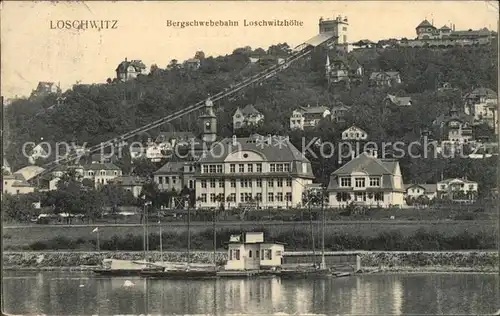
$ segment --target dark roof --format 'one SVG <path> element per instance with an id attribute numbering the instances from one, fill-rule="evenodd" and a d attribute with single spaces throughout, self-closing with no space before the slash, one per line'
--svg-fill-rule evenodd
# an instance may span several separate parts
<path id="1" fill-rule="evenodd" d="M 423 189 L 424 189 L 425 192 L 436 192 L 437 190 L 437 184 L 404 184 L 404 185 L 405 190 L 409 190 L 407 189 L 414 187 L 419 187 Z"/>
<path id="2" fill-rule="evenodd" d="M 486 88 L 482 87 L 480 88 L 474 89 L 473 91 L 466 95 L 466 98 L 468 98 L 485 97 L 493 99 L 497 99 L 497 93 L 493 90 L 489 88 Z"/>
<path id="3" fill-rule="evenodd" d="M 251 104 L 247 104 L 243 109 L 240 109 L 241 113 L 245 116 L 257 115 L 261 113 Z"/>
<path id="4" fill-rule="evenodd" d="M 186 141 L 193 139 L 193 140 L 196 138 L 193 132 L 177 132 L 173 131 L 175 132 L 160 132 L 157 137 L 155 141 L 156 143 L 160 143 L 172 140 L 172 139 Z"/>
<path id="5" fill-rule="evenodd" d="M 446 25 L 445 25 L 441 27 L 440 30 L 451 30 L 451 28 Z"/>
<path id="6" fill-rule="evenodd" d="M 298 111 L 305 113 L 312 114 L 322 114 L 326 111 L 329 111 L 329 108 L 325 106 L 316 106 L 312 107 L 308 105 L 308 106 L 303 107 L 299 107 Z"/>
<path id="7" fill-rule="evenodd" d="M 127 186 L 138 186 L 142 185 L 147 181 L 146 178 L 142 177 L 134 176 L 120 176 L 113 179 L 109 180 L 109 182 L 112 182 L 118 185 Z"/>
<path id="8" fill-rule="evenodd" d="M 426 27 L 430 27 L 435 28 L 429 21 L 425 19 L 425 20 L 422 21 L 416 28 Z"/>
<path id="9" fill-rule="evenodd" d="M 399 72 L 389 71 L 391 72 L 372 72 L 370 76 L 370 80 L 381 79 L 382 79 L 387 76 L 388 77 L 395 79 L 398 77 L 399 77 Z"/>
<path id="10" fill-rule="evenodd" d="M 71 166 L 65 165 L 58 165 L 55 169 L 54 167 L 53 172 L 58 171 L 66 171 L 69 169 L 74 169 L 95 170 L 121 170 L 120 168 L 112 163 L 90 163 L 92 164 L 80 165 L 69 165 Z"/>
<path id="11" fill-rule="evenodd" d="M 185 165 L 190 165 L 194 164 L 192 162 L 178 161 L 169 161 L 159 169 L 153 173 L 156 174 L 164 174 L 177 173 L 182 172 L 183 169 Z"/>
<path id="12" fill-rule="evenodd" d="M 223 162 L 228 155 L 239 150 L 246 151 L 252 151 L 263 156 L 264 159 L 270 162 L 285 162 L 298 161 L 310 163 L 309 161 L 286 137 L 254 135 L 247 138 L 226 138 L 217 143 L 215 143 L 211 150 L 206 153 L 206 155 L 199 160 L 200 163 L 215 162 Z M 237 143 L 233 145 L 233 140 Z"/>

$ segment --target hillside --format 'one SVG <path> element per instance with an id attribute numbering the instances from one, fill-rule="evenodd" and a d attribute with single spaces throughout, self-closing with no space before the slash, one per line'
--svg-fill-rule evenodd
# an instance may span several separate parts
<path id="1" fill-rule="evenodd" d="M 265 123 L 257 132 L 268 134 L 290 134 L 297 147 L 301 147 L 302 132 L 289 132 L 289 117 L 294 108 L 308 104 L 331 105 L 341 102 L 352 107 L 346 123 L 341 125 L 322 123 L 316 131 L 306 133 L 306 137 L 321 136 L 323 140 L 336 141 L 342 128 L 354 123 L 364 128 L 374 142 L 418 139 L 421 128 L 428 128 L 436 117 L 449 111 L 452 106 L 462 107 L 461 96 L 475 87 L 497 88 L 497 46 L 485 46 L 469 48 L 455 48 L 447 50 L 411 49 L 358 50 L 351 53 L 363 67 L 365 73 L 363 82 L 347 91 L 340 89 L 328 89 L 324 75 L 324 63 L 327 53 L 322 49 L 317 49 L 310 59 L 298 63 L 261 85 L 246 90 L 235 97 L 217 103 L 219 133 L 224 136 L 232 136 L 232 115 L 236 107 L 251 103 L 265 115 Z M 95 144 L 121 134 L 204 99 L 207 95 L 221 91 L 235 81 L 265 69 L 267 65 L 250 62 L 250 57 L 283 56 L 289 53 L 287 44 L 271 46 L 267 52 L 262 49 L 239 48 L 229 55 L 204 58 L 198 71 L 185 70 L 173 61 L 164 69 L 153 66 L 150 74 L 131 82 L 96 85 L 81 85 L 62 93 L 66 100 L 56 107 L 56 95 L 34 100 L 24 99 L 15 101 L 5 110 L 5 120 L 9 126 L 11 143 L 6 153 L 7 160 L 17 169 L 27 164 L 27 160 L 22 154 L 22 143 L 42 139 L 51 142 L 71 142 Z M 376 89 L 369 87 L 367 80 L 370 72 L 381 70 L 401 72 L 403 84 L 396 88 Z M 414 99 L 414 106 L 387 113 L 383 107 L 383 100 L 387 93 L 410 96 Z M 198 131 L 197 118 L 195 113 L 149 132 L 153 138 L 159 131 L 180 130 Z M 436 88 L 447 82 L 459 89 L 439 94 Z M 333 159 L 328 165 L 328 171 L 336 167 Z M 322 167 L 318 175 L 323 176 L 329 173 Z M 407 164 L 402 167 L 407 171 L 411 169 Z M 138 140 L 149 136 L 141 135 Z M 239 131 L 244 134 L 251 131 Z"/>

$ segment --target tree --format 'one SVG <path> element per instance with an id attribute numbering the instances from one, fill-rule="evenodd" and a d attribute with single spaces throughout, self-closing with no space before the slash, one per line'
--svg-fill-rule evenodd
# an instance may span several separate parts
<path id="1" fill-rule="evenodd" d="M 205 53 L 202 51 L 197 51 L 195 54 L 194 58 L 200 60 L 200 61 L 205 59 Z"/>
<path id="2" fill-rule="evenodd" d="M 138 159 L 133 162 L 133 166 L 132 175 L 138 176 L 141 177 L 149 177 L 159 168 L 152 161 L 146 158 L 141 158 L 139 159 Z M 125 164 L 126 162 L 122 163 Z"/>

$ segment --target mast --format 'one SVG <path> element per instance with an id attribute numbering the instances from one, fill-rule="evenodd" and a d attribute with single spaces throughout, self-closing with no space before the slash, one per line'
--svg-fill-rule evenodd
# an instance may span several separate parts
<path id="1" fill-rule="evenodd" d="M 216 210 L 214 210 L 213 219 L 213 253 L 214 267 L 218 266 L 217 265 L 216 260 L 216 250 L 217 246 L 216 239 Z"/>
<path id="2" fill-rule="evenodd" d="M 325 195 L 324 197 L 325 190 L 322 186 L 321 198 L 322 198 L 321 204 L 322 212 L 322 241 L 321 260 L 321 264 L 320 268 L 322 269 L 326 269 L 325 254 L 325 214 L 324 201 Z"/>
<path id="3" fill-rule="evenodd" d="M 160 228 L 159 234 L 160 242 L 160 258 L 162 265 L 163 263 L 163 256 L 162 239 L 162 227 L 161 222 L 159 219 L 158 224 L 160 225 L 159 229 Z"/>
<path id="4" fill-rule="evenodd" d="M 143 222 L 142 220 L 143 227 L 143 258 L 145 262 L 146 260 L 146 223 L 146 207 L 147 205 L 145 201 L 143 209 Z"/>
<path id="5" fill-rule="evenodd" d="M 309 191 L 308 196 L 308 205 L 309 213 L 310 225 L 310 229 L 312 241 L 312 246 L 313 256 L 316 261 L 315 243 L 314 230 L 312 217 L 311 202 L 311 194 Z"/>
<path id="6" fill-rule="evenodd" d="M 190 207 L 188 204 L 188 216 L 187 223 L 188 237 L 187 254 L 187 266 L 189 269 L 190 259 L 190 242 L 191 238 L 190 233 Z"/>

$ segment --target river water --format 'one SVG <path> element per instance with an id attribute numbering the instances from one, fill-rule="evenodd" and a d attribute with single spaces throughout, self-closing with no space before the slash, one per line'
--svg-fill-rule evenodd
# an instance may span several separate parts
<path id="1" fill-rule="evenodd" d="M 19 272 L 9 271 L 4 273 L 4 294 L 3 301 L 6 313 L 17 314 L 76 315 L 151 314 L 256 314 L 260 315 L 277 313 L 298 314 L 339 314 L 374 315 L 431 314 L 489 314 L 498 310 L 499 288 L 499 274 L 377 274 L 338 278 L 329 278 L 310 280 L 282 280 L 278 278 L 198 280 L 186 281 L 153 279 L 147 280 L 136 277 L 115 278 L 96 276 L 87 272 Z M 132 282 L 133 286 L 124 286 L 127 280 Z"/>

